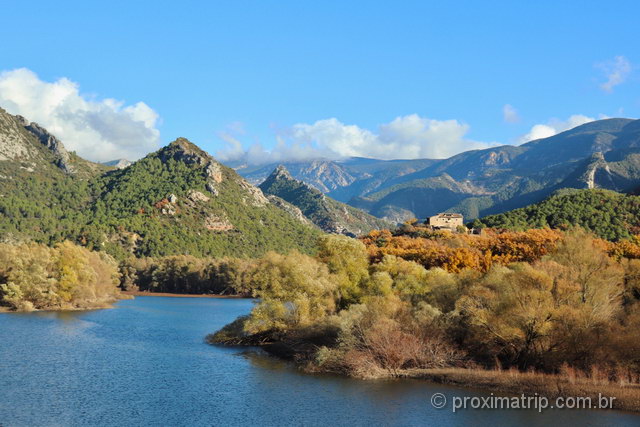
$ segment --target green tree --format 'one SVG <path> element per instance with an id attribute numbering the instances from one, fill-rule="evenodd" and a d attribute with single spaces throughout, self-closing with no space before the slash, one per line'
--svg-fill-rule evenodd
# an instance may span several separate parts
<path id="1" fill-rule="evenodd" d="M 369 264 L 368 256 L 366 248 L 362 242 L 345 236 L 333 235 L 325 235 L 319 238 L 318 247 L 318 259 L 328 266 L 329 271 L 337 277 L 339 295 L 338 306 L 342 309 L 354 303 L 358 303 L 363 294 L 363 285 L 368 278 L 369 274 L 368 270 Z"/>

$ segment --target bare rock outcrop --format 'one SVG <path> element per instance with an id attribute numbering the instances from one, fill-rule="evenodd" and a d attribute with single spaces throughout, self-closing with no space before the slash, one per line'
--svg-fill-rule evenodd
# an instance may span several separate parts
<path id="1" fill-rule="evenodd" d="M 211 199 L 201 192 L 196 190 L 189 190 L 187 194 L 187 198 L 191 201 L 195 203 L 198 202 L 207 202 Z"/>
<path id="2" fill-rule="evenodd" d="M 23 125 L 26 130 L 32 134 L 45 146 L 53 153 L 56 158 L 56 165 L 69 174 L 76 172 L 71 164 L 70 155 L 60 140 L 46 130 L 35 122 L 28 122 L 23 116 L 16 116 L 19 122 Z"/>
<path id="3" fill-rule="evenodd" d="M 215 231 L 229 231 L 235 228 L 233 225 L 227 218 L 211 214 L 205 218 L 204 225 L 208 230 Z"/>
<path id="4" fill-rule="evenodd" d="M 213 180 L 214 182 L 218 183 L 222 182 L 223 178 L 223 173 L 221 165 L 215 160 L 211 159 L 208 164 L 206 168 L 206 172 L 209 178 Z"/>
<path id="5" fill-rule="evenodd" d="M 15 117 L 7 113 L 0 108 L 0 161 L 13 160 L 26 160 L 31 158 L 36 154 L 36 149 L 30 144 L 24 142 L 24 134 L 22 122 L 16 121 Z"/>
<path id="6" fill-rule="evenodd" d="M 267 198 L 271 204 L 280 209 L 284 211 L 294 218 L 300 222 L 304 224 L 311 225 L 311 221 L 305 217 L 301 210 L 297 207 L 274 195 L 266 195 Z"/>
<path id="7" fill-rule="evenodd" d="M 250 198 L 249 200 L 245 199 L 245 203 L 249 203 L 255 206 L 261 207 L 266 205 L 270 202 L 265 196 L 263 192 L 259 188 L 252 185 L 242 178 L 239 182 L 241 187 L 249 193 Z"/>

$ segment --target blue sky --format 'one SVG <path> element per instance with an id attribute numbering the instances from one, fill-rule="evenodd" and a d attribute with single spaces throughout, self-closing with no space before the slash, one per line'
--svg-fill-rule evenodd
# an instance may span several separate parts
<path id="1" fill-rule="evenodd" d="M 28 4 L 4 1 L 0 15 L 0 106 L 53 127 L 81 154 L 101 160 L 118 155 L 135 157 L 183 135 L 213 153 L 219 153 L 230 140 L 246 149 L 259 142 L 255 154 L 280 150 L 282 156 L 304 155 L 311 147 L 321 154 L 366 155 L 381 157 L 447 156 L 453 152 L 500 143 L 520 143 L 536 124 L 556 131 L 585 120 L 607 116 L 640 117 L 640 50 L 637 18 L 640 14 L 640 3 L 632 1 L 516 2 L 412 2 L 306 1 L 140 2 L 35 1 Z M 64 108 L 38 106 L 38 99 L 54 92 L 62 77 L 74 84 L 76 100 Z M 28 69 L 34 76 L 7 74 L 16 69 Z M 102 131 L 110 123 L 118 123 L 122 129 Z M 122 103 L 105 107 L 104 99 L 116 99 Z M 93 126 L 91 133 L 81 126 Z"/>

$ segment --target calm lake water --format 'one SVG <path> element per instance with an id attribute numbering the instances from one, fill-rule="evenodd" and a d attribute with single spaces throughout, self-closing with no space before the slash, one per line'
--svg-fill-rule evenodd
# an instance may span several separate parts
<path id="1" fill-rule="evenodd" d="M 454 396 L 488 396 L 486 392 L 462 390 L 411 380 L 383 381 L 363 381 L 327 376 L 304 375 L 289 365 L 254 351 L 209 346 L 203 342 L 204 336 L 250 310 L 252 301 L 196 298 L 139 297 L 134 300 L 121 301 L 114 309 L 68 313 L 0 314 L 0 426 L 27 425 L 279 425 L 511 425 L 515 426 L 586 425 L 640 425 L 640 416 L 612 411 L 547 411 L 541 414 L 534 411 L 514 410 L 470 410 L 454 413 L 449 408 L 437 410 L 428 401 L 433 393 L 442 393 L 450 399 Z"/>

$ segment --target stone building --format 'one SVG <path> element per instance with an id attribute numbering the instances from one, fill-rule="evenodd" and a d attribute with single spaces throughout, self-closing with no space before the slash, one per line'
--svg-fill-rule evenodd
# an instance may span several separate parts
<path id="1" fill-rule="evenodd" d="M 435 229 L 443 229 L 456 230 L 458 226 L 463 226 L 463 215 L 456 213 L 441 213 L 427 218 L 425 222 L 428 226 L 429 225 Z"/>

